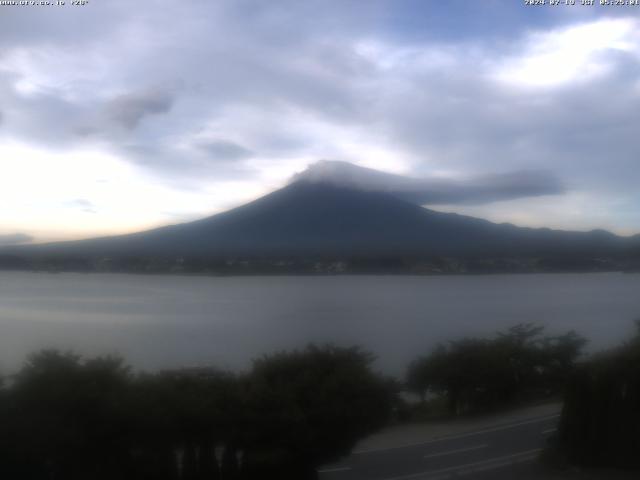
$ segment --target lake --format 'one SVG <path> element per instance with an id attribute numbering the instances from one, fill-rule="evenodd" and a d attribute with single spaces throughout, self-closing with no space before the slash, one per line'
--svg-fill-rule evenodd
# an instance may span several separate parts
<path id="1" fill-rule="evenodd" d="M 248 367 L 252 358 L 275 350 L 302 347 L 309 342 L 331 342 L 341 345 L 358 344 L 378 355 L 377 367 L 386 373 L 401 374 L 413 358 L 432 349 L 438 342 L 466 335 L 487 335 L 521 322 L 540 322 L 552 334 L 574 329 L 589 339 L 591 350 L 616 344 L 634 333 L 633 319 L 640 318 L 640 274 L 537 274 L 477 276 L 341 276 L 215 277 L 100 274 L 1 272 L 0 277 L 0 369 L 6 372 L 17 368 L 28 353 L 43 347 L 69 348 L 84 354 L 119 353 L 137 368 L 146 369 L 213 364 L 224 368 L 241 369 Z"/>

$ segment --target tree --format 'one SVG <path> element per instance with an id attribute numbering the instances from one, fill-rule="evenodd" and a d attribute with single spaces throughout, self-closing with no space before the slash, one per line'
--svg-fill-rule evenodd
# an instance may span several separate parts
<path id="1" fill-rule="evenodd" d="M 231 445 L 237 434 L 235 430 L 239 423 L 242 409 L 239 386 L 240 381 L 235 375 L 209 368 L 170 371 L 140 375 L 136 379 L 129 403 L 130 412 L 129 423 L 133 432 L 132 443 L 136 457 L 136 478 L 154 478 L 215 479 L 220 472 L 213 452 L 217 444 Z"/>
<path id="2" fill-rule="evenodd" d="M 250 376 L 249 405 L 251 432 L 246 438 L 248 468 L 266 470 L 283 479 L 298 479 L 315 478 L 317 466 L 337 459 L 349 453 L 357 440 L 381 427 L 388 420 L 391 410 L 392 394 L 385 380 L 371 371 L 372 356 L 356 348 L 320 347 L 311 345 L 304 350 L 266 356 L 256 361 Z"/>
<path id="3" fill-rule="evenodd" d="M 282 478 L 301 479 L 314 477 L 316 466 L 347 453 L 358 439 L 382 425 L 388 417 L 392 395 L 386 381 L 370 370 L 371 356 L 355 348 L 348 349 L 326 346 L 259 358 L 250 374 L 236 375 L 210 368 L 186 369 L 148 374 L 133 375 L 121 359 L 110 357 L 84 359 L 72 353 L 47 350 L 30 356 L 9 387 L 0 389 L 0 477 L 33 480 L 121 479 L 126 480 L 193 480 Z"/>
<path id="4" fill-rule="evenodd" d="M 618 348 L 598 354 L 583 364 L 571 375 L 566 394 L 557 437 L 558 449 L 569 463 L 587 466 L 640 468 L 640 323 L 638 323 L 638 332 L 635 337 Z"/>
<path id="5" fill-rule="evenodd" d="M 446 396 L 450 415 L 455 415 L 476 410 L 485 410 L 509 404 L 524 398 L 557 393 L 562 387 L 585 343 L 583 339 L 573 332 L 555 337 L 543 337 L 544 328 L 533 324 L 520 324 L 497 334 L 493 339 L 466 338 L 439 345 L 431 353 L 412 362 L 407 371 L 406 380 L 407 387 L 425 399 L 427 391 Z"/>
<path id="6" fill-rule="evenodd" d="M 110 478 L 121 473 L 126 455 L 126 427 L 122 413 L 120 400 L 128 386 L 129 371 L 119 358 L 100 358 L 83 363 L 78 355 L 48 350 L 30 356 L 26 364 L 16 376 L 8 398 L 9 422 L 8 429 L 14 440 L 14 467 L 20 478 L 74 479 L 91 477 L 95 479 Z"/>

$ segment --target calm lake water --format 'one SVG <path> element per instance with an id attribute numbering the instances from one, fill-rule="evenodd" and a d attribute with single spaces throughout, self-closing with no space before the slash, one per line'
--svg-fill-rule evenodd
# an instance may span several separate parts
<path id="1" fill-rule="evenodd" d="M 134 366 L 145 369 L 213 364 L 232 369 L 246 368 L 254 357 L 276 350 L 301 347 L 312 341 L 362 346 L 378 355 L 377 367 L 387 373 L 401 374 L 411 358 L 429 351 L 437 342 L 469 335 L 488 335 L 522 321 L 543 323 L 551 334 L 573 329 L 589 338 L 591 350 L 613 345 L 627 338 L 634 331 L 633 320 L 640 317 L 640 274 L 548 274 L 474 276 L 208 277 L 154 276 L 107 274 L 54 274 L 0 272 L 0 370 L 10 371 L 20 364 L 27 353 L 42 347 L 70 348 L 85 354 L 120 353 Z"/>

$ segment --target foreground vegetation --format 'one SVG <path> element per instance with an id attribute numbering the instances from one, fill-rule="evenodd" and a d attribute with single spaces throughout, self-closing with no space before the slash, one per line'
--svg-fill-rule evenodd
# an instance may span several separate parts
<path id="1" fill-rule="evenodd" d="M 389 419 L 392 396 L 389 383 L 371 371 L 372 356 L 355 348 L 312 347 L 302 351 L 276 354 L 256 361 L 251 372 L 243 376 L 207 369 L 134 375 L 121 359 L 97 358 L 84 360 L 74 354 L 46 351 L 31 356 L 18 374 L 3 385 L 0 401 L 0 478 L 63 480 L 86 479 L 252 479 L 256 478 L 307 479 L 316 477 L 316 467 L 348 453 L 357 440 L 377 429 Z"/>
<path id="2" fill-rule="evenodd" d="M 543 328 L 530 324 L 518 325 L 489 339 L 467 338 L 441 345 L 428 355 L 413 362 L 407 372 L 407 386 L 422 397 L 422 406 L 437 408 L 444 404 L 449 415 L 456 416 L 506 407 L 519 402 L 555 398 L 564 402 L 557 433 L 545 455 L 557 467 L 595 467 L 603 469 L 640 470 L 640 321 L 637 321 L 637 335 L 619 347 L 587 357 L 581 352 L 586 341 L 574 332 L 556 336 L 545 336 Z"/>
<path id="3" fill-rule="evenodd" d="M 517 325 L 490 338 L 465 338 L 444 344 L 409 365 L 404 386 L 419 395 L 422 401 L 412 407 L 398 400 L 399 383 L 376 374 L 371 367 L 373 357 L 360 349 L 310 346 L 301 351 L 283 352 L 257 359 L 249 373 L 237 374 L 206 368 L 135 374 L 120 358 L 106 357 L 84 359 L 74 354 L 48 350 L 31 355 L 18 373 L 0 382 L 0 478 L 18 478 L 26 480 L 125 479 L 155 480 L 242 479 L 315 479 L 317 467 L 347 456 L 357 441 L 388 423 L 391 418 L 422 419 L 426 409 L 433 415 L 459 416 L 504 408 L 520 403 L 565 397 L 565 404 L 552 457 L 573 465 L 640 468 L 640 322 L 636 337 L 619 348 L 585 359 L 582 351 L 586 341 L 574 332 L 553 336 L 545 335 L 543 328 L 532 324 Z"/>
<path id="4" fill-rule="evenodd" d="M 408 369 L 406 381 L 408 388 L 419 395 L 424 403 L 438 404 L 438 400 L 445 400 L 450 416 L 480 412 L 500 408 L 522 402 L 545 399 L 562 395 L 564 386 L 582 353 L 586 340 L 572 331 L 560 336 L 544 336 L 544 328 L 533 324 L 520 324 L 491 338 L 466 338 L 440 345 L 428 355 L 413 362 Z M 427 402 L 428 398 L 436 398 L 435 402 Z"/>
<path id="5" fill-rule="evenodd" d="M 617 348 L 597 355 L 580 365 L 567 383 L 564 408 L 557 437 L 556 453 L 562 462 L 574 465 L 597 467 L 640 468 L 640 322 L 637 322 L 638 330 L 634 338 Z"/>

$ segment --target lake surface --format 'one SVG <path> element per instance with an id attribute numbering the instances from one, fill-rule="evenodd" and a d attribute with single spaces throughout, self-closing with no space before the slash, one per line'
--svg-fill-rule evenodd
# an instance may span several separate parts
<path id="1" fill-rule="evenodd" d="M 400 375 L 410 360 L 434 347 L 438 342 L 466 335 L 487 335 L 521 322 L 540 322 L 553 334 L 573 329 L 590 339 L 591 350 L 616 344 L 634 333 L 633 319 L 640 318 L 640 274 L 544 274 L 473 276 L 334 276 L 304 277 L 204 277 L 101 274 L 60 274 L 4 272 L 0 274 L 0 370 L 11 371 L 23 361 L 26 354 L 42 347 L 70 348 L 84 354 L 121 353 L 132 365 L 143 369 L 214 364 L 223 368 L 242 369 L 248 367 L 252 358 L 272 351 L 305 346 L 309 342 L 332 342 L 342 345 L 358 344 L 375 353 L 380 371 Z"/>

